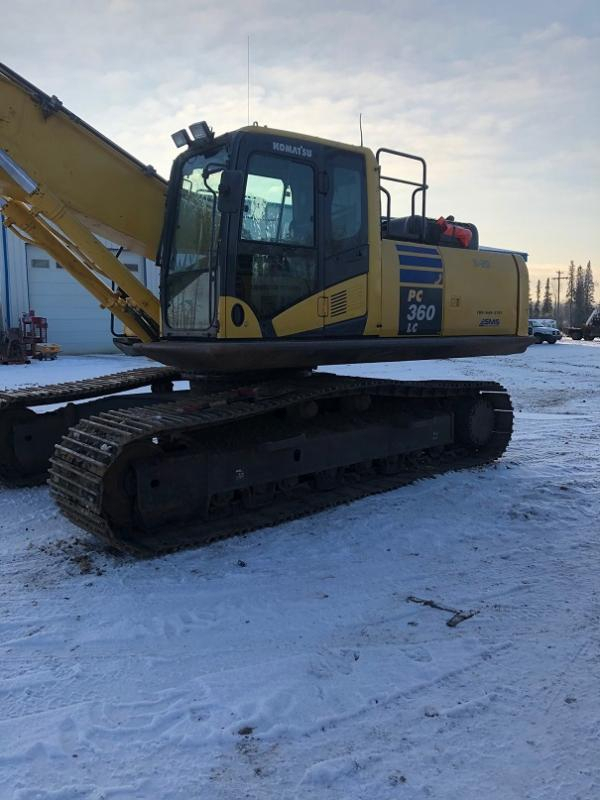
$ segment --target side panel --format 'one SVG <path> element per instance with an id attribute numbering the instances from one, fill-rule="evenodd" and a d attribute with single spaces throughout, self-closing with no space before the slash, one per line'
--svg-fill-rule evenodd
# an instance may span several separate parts
<path id="1" fill-rule="evenodd" d="M 272 321 L 274 333 L 276 337 L 289 336 L 305 333 L 311 333 L 318 336 L 322 333 L 323 317 L 319 310 L 321 293 L 317 293 L 297 303 L 274 317 Z"/>
<path id="2" fill-rule="evenodd" d="M 217 338 L 239 339 L 263 338 L 259 322 L 251 308 L 241 300 L 235 297 L 221 296 L 219 300 L 219 319 L 220 323 Z"/>
<path id="3" fill-rule="evenodd" d="M 325 325 L 324 335 L 361 335 L 364 328 L 365 300 L 367 293 L 367 277 L 366 273 L 329 287 L 284 311 L 273 319 L 273 327 L 276 336 L 289 336 L 309 332 L 320 332 L 321 326 Z M 346 323 L 356 319 L 356 326 L 341 326 L 340 323 Z"/>
<path id="4" fill-rule="evenodd" d="M 446 336 L 527 335 L 527 272 L 522 259 L 509 253 L 471 251 L 382 240 L 383 263 L 382 274 L 382 336 Z"/>
<path id="5" fill-rule="evenodd" d="M 518 318 L 520 299 L 519 272 L 512 254 L 458 250 L 441 248 L 446 271 L 444 315 L 444 335 L 454 335 L 517 334 L 519 325 Z"/>

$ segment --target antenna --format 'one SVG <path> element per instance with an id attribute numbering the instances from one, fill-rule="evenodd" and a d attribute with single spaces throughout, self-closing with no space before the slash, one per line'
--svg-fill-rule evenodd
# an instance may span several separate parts
<path id="1" fill-rule="evenodd" d="M 363 145 L 363 139 L 362 120 L 362 113 L 359 113 L 359 120 L 360 138 L 360 142 L 361 148 Z"/>
<path id="2" fill-rule="evenodd" d="M 250 125 L 250 34 L 247 37 L 247 124 Z"/>

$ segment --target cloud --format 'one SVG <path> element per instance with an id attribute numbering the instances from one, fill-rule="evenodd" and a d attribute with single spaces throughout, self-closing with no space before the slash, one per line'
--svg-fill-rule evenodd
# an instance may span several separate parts
<path id="1" fill-rule="evenodd" d="M 533 0 L 526 4 L 508 0 L 499 7 L 462 0 L 447 8 L 432 0 L 416 4 L 401 0 L 306 2 L 299 6 L 266 0 L 214 3 L 196 0 L 116 0 L 78 4 L 61 0 L 45 3 L 23 0 L 4 9 L 0 45 L 4 60 L 133 153 L 166 173 L 175 152 L 169 133 L 203 117 L 219 132 L 247 123 L 246 36 L 251 36 L 251 118 L 270 125 L 358 143 L 358 115 L 362 112 L 366 145 L 384 145 L 424 155 L 429 163 L 431 213 L 452 213 L 477 223 L 485 243 L 530 250 L 532 264 L 565 264 L 572 258 L 599 260 L 600 251 L 599 214 L 600 158 L 596 135 L 599 127 L 600 51 L 598 15 L 591 4 L 575 0 L 566 9 L 561 4 Z"/>

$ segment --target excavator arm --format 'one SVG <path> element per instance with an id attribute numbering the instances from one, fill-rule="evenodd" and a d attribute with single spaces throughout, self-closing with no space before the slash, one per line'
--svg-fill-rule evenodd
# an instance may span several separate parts
<path id="1" fill-rule="evenodd" d="M 28 242 L 37 244 L 49 253 L 134 335 L 144 343 L 157 340 L 160 329 L 160 306 L 157 298 L 96 238 L 100 236 L 153 260 L 159 243 L 167 184 L 152 168 L 143 164 L 64 107 L 56 97 L 51 97 L 0 63 L 0 207 L 5 225 Z M 112 290 L 102 278 L 112 281 L 116 288 Z"/>

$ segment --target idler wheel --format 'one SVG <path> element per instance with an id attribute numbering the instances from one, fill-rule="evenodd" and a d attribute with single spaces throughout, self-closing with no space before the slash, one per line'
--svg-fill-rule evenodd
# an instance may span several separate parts
<path id="1" fill-rule="evenodd" d="M 137 489 L 134 468 L 137 460 L 155 457 L 161 452 L 152 443 L 140 442 L 128 445 L 106 473 L 104 479 L 103 500 L 102 507 L 103 515 L 109 519 L 112 525 L 124 531 L 131 531 L 135 522 L 135 504 Z M 152 488 L 158 488 L 158 480 L 156 487 L 152 484 Z"/>
<path id="2" fill-rule="evenodd" d="M 476 398 L 466 398 L 460 401 L 455 412 L 455 435 L 458 442 L 473 448 L 483 447 L 490 439 L 495 430 L 495 414 L 493 406 L 486 398 L 478 397 Z"/>

